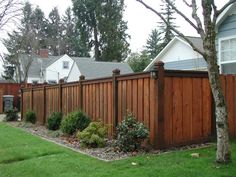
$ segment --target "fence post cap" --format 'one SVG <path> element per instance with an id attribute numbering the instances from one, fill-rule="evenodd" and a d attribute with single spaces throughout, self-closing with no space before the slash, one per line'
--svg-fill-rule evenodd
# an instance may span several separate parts
<path id="1" fill-rule="evenodd" d="M 164 62 L 162 61 L 157 61 L 157 63 L 156 61 L 154 65 L 158 67 L 163 67 L 164 66 Z"/>
<path id="2" fill-rule="evenodd" d="M 80 75 L 79 80 L 82 81 L 80 80 L 85 80 L 85 76 L 84 75 Z"/>
<path id="3" fill-rule="evenodd" d="M 113 75 L 119 75 L 120 73 L 120 69 L 117 68 L 112 71 L 113 73 Z"/>

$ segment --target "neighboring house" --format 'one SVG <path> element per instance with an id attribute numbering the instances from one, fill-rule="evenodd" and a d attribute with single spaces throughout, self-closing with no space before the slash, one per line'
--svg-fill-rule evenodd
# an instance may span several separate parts
<path id="1" fill-rule="evenodd" d="M 218 63 L 220 67 L 220 72 L 224 74 L 236 74 L 236 2 L 224 10 L 217 20 L 216 29 L 216 46 L 218 59 Z M 189 44 L 183 39 L 179 37 L 175 37 L 159 54 L 145 69 L 145 72 L 149 70 L 153 67 L 154 63 L 160 60 L 164 62 L 166 69 L 197 70 L 206 70 L 206 63 L 201 55 L 193 50 Z M 199 49 L 203 50 L 202 45 L 202 40 L 197 37 L 188 37 Z"/>
<path id="2" fill-rule="evenodd" d="M 176 36 L 171 40 L 168 44 L 152 61 L 145 69 L 144 71 L 148 71 L 149 70 L 153 67 L 154 63 L 160 60 L 164 62 L 165 64 L 165 68 L 167 69 L 182 70 L 206 70 L 206 63 L 202 56 L 197 52 L 195 52 L 192 48 L 183 38 Z M 203 51 L 203 47 L 201 38 L 197 37 L 187 37 L 199 50 Z"/>
<path id="3" fill-rule="evenodd" d="M 70 57 L 66 54 L 62 56 L 48 56 L 48 50 L 42 49 L 39 55 L 35 56 L 22 55 L 20 58 L 22 80 L 27 74 L 27 83 L 42 83 L 46 82 L 52 84 L 58 83 L 61 78 L 66 82 L 79 80 L 79 77 L 82 73 L 87 79 L 103 77 L 112 75 L 112 70 L 117 68 L 120 69 L 123 74 L 127 73 L 131 73 L 133 72 L 127 63 L 107 62 L 95 62 L 92 58 L 74 57 Z M 79 69 L 76 68 L 79 66 Z M 67 77 L 70 75 L 70 78 Z"/>
<path id="4" fill-rule="evenodd" d="M 133 73 L 132 69 L 131 68 L 127 63 L 109 62 L 101 62 L 90 60 L 78 58 L 73 58 L 75 62 L 74 62 L 71 70 L 68 76 L 67 81 L 68 82 L 78 81 L 80 75 L 84 75 L 85 77 L 85 79 L 92 79 L 106 77 L 112 76 L 112 71 L 115 69 L 119 69 L 121 74 L 124 74 Z"/>
<path id="5" fill-rule="evenodd" d="M 217 30 L 217 40 L 218 60 L 218 64 L 219 62 L 221 72 L 225 74 L 236 74 L 236 3 L 234 3 L 226 9 L 225 10 L 220 16 L 217 20 L 217 27 L 216 32 Z"/>

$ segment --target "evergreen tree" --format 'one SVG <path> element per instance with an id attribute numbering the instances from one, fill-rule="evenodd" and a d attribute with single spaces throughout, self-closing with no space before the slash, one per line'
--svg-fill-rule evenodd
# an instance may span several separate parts
<path id="1" fill-rule="evenodd" d="M 131 53 L 131 54 L 128 58 L 128 63 L 134 72 L 142 72 L 148 65 L 151 61 L 148 55 L 147 50 L 146 52 L 145 50 L 140 53 Z"/>
<path id="2" fill-rule="evenodd" d="M 50 13 L 49 12 L 48 23 L 46 32 L 47 34 L 47 44 L 49 49 L 50 55 L 52 55 L 56 56 L 61 55 L 65 53 L 66 52 L 61 50 L 63 49 L 62 46 L 63 46 L 62 41 L 62 27 L 61 18 L 57 8 L 56 6 L 55 9 L 54 7 Z"/>
<path id="3" fill-rule="evenodd" d="M 162 49 L 163 48 L 162 45 L 162 40 L 160 34 L 157 29 L 153 29 L 147 40 L 146 45 L 145 47 L 150 58 L 154 59 L 159 53 Z"/>
<path id="4" fill-rule="evenodd" d="M 126 40 L 127 36 L 128 36 L 125 32 L 127 28 L 127 24 L 123 20 L 124 0 L 110 1 L 100 0 L 96 1 L 90 0 L 73 0 L 73 10 L 78 20 L 77 22 L 77 26 L 79 30 L 80 34 L 80 41 L 82 46 L 88 51 L 93 47 L 94 51 L 95 59 L 98 61 L 104 60 L 108 61 L 115 60 L 120 61 L 126 57 L 128 52 L 128 44 Z"/>
<path id="5" fill-rule="evenodd" d="M 159 31 L 162 36 L 163 40 L 162 45 L 162 49 L 172 40 L 175 34 L 173 32 L 170 27 L 171 26 L 177 29 L 177 27 L 174 22 L 176 18 L 174 16 L 175 12 L 168 3 L 164 0 L 162 0 L 163 5 L 162 3 L 161 13 L 168 23 L 169 24 L 167 24 L 162 21 L 158 24 L 160 24 L 159 28 L 161 29 Z M 170 0 L 171 4 L 175 5 L 175 0 Z"/>

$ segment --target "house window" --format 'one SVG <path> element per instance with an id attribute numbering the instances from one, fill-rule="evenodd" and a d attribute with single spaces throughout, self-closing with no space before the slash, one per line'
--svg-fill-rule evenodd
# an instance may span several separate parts
<path id="1" fill-rule="evenodd" d="M 236 74 L 236 37 L 232 38 L 224 39 L 220 40 L 220 58 L 219 63 L 221 68 L 221 72 L 224 74 Z"/>
<path id="2" fill-rule="evenodd" d="M 32 83 L 33 84 L 35 85 L 38 84 L 38 80 L 33 80 Z"/>
<path id="3" fill-rule="evenodd" d="M 69 69 L 69 61 L 63 61 L 63 69 Z"/>
<path id="4" fill-rule="evenodd" d="M 48 84 L 57 84 L 57 81 L 55 80 L 48 80 Z"/>

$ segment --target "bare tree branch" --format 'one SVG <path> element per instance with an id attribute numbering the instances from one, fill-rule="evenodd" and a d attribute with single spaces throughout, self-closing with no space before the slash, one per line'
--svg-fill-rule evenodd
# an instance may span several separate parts
<path id="1" fill-rule="evenodd" d="M 222 8 L 218 10 L 216 14 L 216 19 L 227 7 L 236 2 L 236 0 L 229 0 Z"/>
<path id="2" fill-rule="evenodd" d="M 187 6 L 192 8 L 192 4 L 189 3 L 185 0 L 182 1 L 187 5 L 185 6 Z"/>
<path id="3" fill-rule="evenodd" d="M 178 14 L 183 18 L 184 18 L 186 22 L 188 22 L 192 27 L 198 31 L 198 27 L 185 15 L 172 4 L 170 0 L 165 0 L 177 14 Z"/>
<path id="4" fill-rule="evenodd" d="M 192 0 L 192 16 L 195 21 L 196 21 L 198 28 L 198 30 L 197 30 L 199 34 L 200 34 L 203 39 L 205 35 L 203 28 L 202 23 L 200 19 L 197 14 L 197 7 L 196 0 Z"/>
<path id="5" fill-rule="evenodd" d="M 193 49 L 193 50 L 197 52 L 203 56 L 205 59 L 204 55 L 205 56 L 204 52 L 203 52 L 194 45 L 185 35 L 176 29 L 174 27 L 170 26 L 171 30 L 174 31 L 174 32 L 185 40 L 186 40 L 187 44 L 188 42 L 189 44 Z M 155 13 L 155 14 L 159 16 L 164 23 L 168 24 L 168 23 L 164 17 L 163 17 L 161 13 L 158 12 L 153 8 L 145 3 L 141 0 L 135 0 L 140 3 L 148 9 Z"/>

